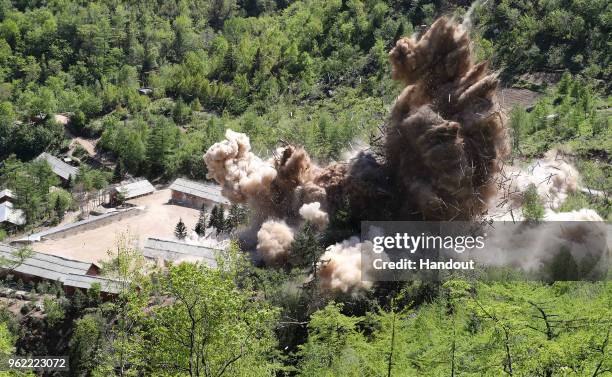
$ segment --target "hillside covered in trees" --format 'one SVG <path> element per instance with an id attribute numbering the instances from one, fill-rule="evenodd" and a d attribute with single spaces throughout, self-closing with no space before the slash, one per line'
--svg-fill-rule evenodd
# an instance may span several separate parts
<path id="1" fill-rule="evenodd" d="M 327 162 L 343 159 L 347 153 L 377 141 L 401 86 L 391 80 L 388 52 L 400 37 L 421 34 L 441 15 L 457 18 L 469 28 L 477 61 L 487 60 L 501 78 L 503 88 L 529 90 L 536 98 L 531 105 L 506 108 L 512 140 L 511 158 L 526 163 L 554 148 L 570 155 L 586 186 L 602 195 L 575 192 L 560 207 L 563 212 L 590 207 L 608 221 L 612 216 L 609 194 L 612 190 L 610 107 L 612 5 L 607 1 L 431 1 L 324 0 L 102 1 L 20 1 L 0 0 L 0 187 L 13 189 L 30 227 L 61 220 L 66 210 L 77 205 L 77 192 L 96 192 L 129 174 L 164 183 L 180 176 L 203 180 L 207 172 L 201 156 L 230 129 L 248 134 L 255 152 L 266 157 L 287 143 L 304 147 L 316 161 Z M 467 279 L 382 285 L 372 292 L 329 296 L 312 283 L 318 269 L 309 260 L 324 253 L 323 241 L 307 225 L 296 235 L 291 247 L 307 257 L 290 268 L 259 268 L 246 258 L 234 242 L 220 269 L 185 263 L 149 275 L 139 252 L 123 245 L 104 273 L 127 282 L 118 296 L 106 301 L 96 289 L 66 297 L 58 287 L 44 283 L 27 287 L 42 299 L 43 309 L 25 303 L 17 312 L 3 303 L 0 313 L 0 355 L 70 355 L 70 371 L 48 375 L 91 376 L 564 376 L 604 376 L 612 373 L 612 285 L 607 282 L 518 282 L 509 277 L 493 283 Z M 60 184 L 47 165 L 34 159 L 44 151 L 81 160 L 79 175 L 61 189 L 49 189 Z M 93 152 L 72 144 L 77 137 L 93 144 Z M 344 219 L 339 216 L 329 221 L 340 225 Z M 68 117 L 63 125 L 57 115 Z M 0 228 L 0 242 L 7 234 Z"/>
<path id="2" fill-rule="evenodd" d="M 249 133 L 257 150 L 266 152 L 281 140 L 302 144 L 319 159 L 337 159 L 350 142 L 368 137 L 384 120 L 398 89 L 390 80 L 386 54 L 397 38 L 419 32 L 441 14 L 461 16 L 470 4 L 462 1 L 411 2 L 355 1 L 223 1 L 202 2 L 139 2 L 103 1 L 84 4 L 69 1 L 45 2 L 3 2 L 0 11 L 1 112 L 0 159 L 12 154 L 27 161 L 44 150 L 62 152 L 68 147 L 62 128 L 55 124 L 53 114 L 70 113 L 70 128 L 73 134 L 101 138 L 97 147 L 122 162 L 130 172 L 168 178 L 180 174 L 203 177 L 199 156 L 229 128 Z M 472 10 L 473 35 L 479 59 L 490 59 L 509 84 L 522 83 L 521 74 L 532 72 L 567 72 L 588 81 L 584 85 L 607 93 L 610 76 L 609 26 L 610 7 L 607 1 L 571 2 L 549 2 L 505 1 L 498 5 L 488 1 Z M 139 94 L 138 88 L 148 88 L 147 95 Z"/>

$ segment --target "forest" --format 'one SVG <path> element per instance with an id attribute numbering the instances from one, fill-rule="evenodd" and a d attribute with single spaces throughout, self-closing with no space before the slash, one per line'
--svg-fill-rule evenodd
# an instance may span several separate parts
<path id="1" fill-rule="evenodd" d="M 27 220 L 26 230 L 61 221 L 67 210 L 76 208 L 83 193 L 95 193 L 127 176 L 143 176 L 155 183 L 167 183 L 180 176 L 204 181 L 208 172 L 201 156 L 230 129 L 248 134 L 254 151 L 268 157 L 280 144 L 303 146 L 318 163 L 339 161 L 355 148 L 375 142 L 402 87 L 392 80 L 388 53 L 400 37 L 422 34 L 440 15 L 467 21 L 477 61 L 488 61 L 506 88 L 528 89 L 539 95 L 531 108 L 517 106 L 508 112 L 512 159 L 528 162 L 555 148 L 570 154 L 587 187 L 607 195 L 571 194 L 559 208 L 563 211 L 592 208 L 606 221 L 612 220 L 612 132 L 610 125 L 612 66 L 612 3 L 604 0 L 479 1 L 447 0 L 187 0 L 153 1 L 0 0 L 0 188 L 11 188 Z M 139 251 L 122 242 L 103 271 L 124 283 L 120 295 L 108 301 L 95 289 L 66 296 L 61 288 L 47 283 L 25 284 L 44 299 L 43 311 L 25 305 L 17 314 L 0 302 L 0 355 L 69 355 L 70 372 L 47 372 L 49 376 L 499 376 L 612 376 L 612 285 L 608 280 L 596 282 L 523 282 L 507 277 L 492 283 L 469 278 L 382 284 L 367 292 L 330 295 L 316 286 L 317 266 L 311 261 L 325 252 L 325 240 L 308 223 L 298 231 L 290 247 L 305 260 L 278 269 L 252 264 L 234 241 L 217 269 L 185 262 L 150 274 Z M 47 165 L 35 159 L 42 152 L 65 156 L 76 137 L 96 141 L 95 157 L 79 146 L 70 154 L 81 162 L 79 176 L 62 186 Z M 220 221 L 215 225 L 222 233 L 238 227 Z M 25 376 L 34 374 L 0 371 L 0 376 Z M 342 210 L 329 223 L 343 224 Z M 69 117 L 67 124 L 58 123 L 58 113 Z M 9 234 L 0 227 L 0 242 Z"/>

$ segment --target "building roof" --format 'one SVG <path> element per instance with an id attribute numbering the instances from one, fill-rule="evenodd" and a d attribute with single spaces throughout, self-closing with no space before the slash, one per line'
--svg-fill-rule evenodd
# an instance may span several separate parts
<path id="1" fill-rule="evenodd" d="M 65 231 L 70 229 L 79 227 L 86 224 L 98 221 L 105 218 L 117 215 L 124 212 L 136 210 L 135 208 L 126 208 L 128 209 L 104 213 L 104 214 L 96 216 L 91 216 L 83 220 L 77 221 L 73 223 L 69 223 L 44 230 L 40 232 L 31 234 L 16 241 L 27 242 L 37 242 L 46 236 Z"/>
<path id="2" fill-rule="evenodd" d="M 4 190 L 0 190 L 0 199 L 7 198 L 12 199 L 16 198 L 15 197 L 13 193 L 10 189 L 2 189 Z"/>
<path id="3" fill-rule="evenodd" d="M 100 286 L 102 292 L 117 294 L 122 290 L 122 285 L 120 281 L 115 280 L 101 277 L 97 276 L 85 275 L 70 274 L 63 283 L 67 286 L 86 289 L 90 289 L 93 284 L 98 283 Z"/>
<path id="4" fill-rule="evenodd" d="M 58 280 L 62 281 L 67 274 L 72 274 L 85 275 L 92 265 L 92 263 L 73 260 L 57 256 L 37 252 L 33 252 L 32 256 L 24 260 L 21 264 L 14 268 L 14 271 L 51 280 Z M 10 261 L 18 261 L 14 254 L 17 249 L 4 244 L 0 244 L 0 255 Z"/>
<path id="5" fill-rule="evenodd" d="M 156 192 L 154 187 L 147 179 L 143 179 L 138 181 L 130 183 L 119 185 L 114 188 L 114 191 L 121 192 L 125 195 L 125 199 L 128 199 Z"/>
<path id="6" fill-rule="evenodd" d="M 17 225 L 23 225 L 26 221 L 24 213 L 21 209 L 14 209 L 12 202 L 2 202 L 0 205 L 0 223 L 4 222 L 8 222 Z"/>
<path id="7" fill-rule="evenodd" d="M 210 200 L 217 203 L 226 204 L 231 202 L 221 194 L 221 187 L 217 185 L 193 181 L 182 178 L 177 178 L 170 187 L 170 189 L 202 198 Z"/>
<path id="8" fill-rule="evenodd" d="M 120 285 L 117 281 L 97 276 L 86 275 L 87 273 L 95 264 L 88 262 L 79 261 L 42 253 L 38 252 L 33 252 L 31 257 L 26 258 L 23 262 L 15 266 L 12 270 L 17 273 L 33 276 L 52 281 L 58 281 L 67 286 L 90 289 L 92 283 L 99 282 L 103 292 L 112 293 L 118 293 Z M 5 244 L 0 244 L 0 256 L 10 261 L 19 262 L 14 253 L 17 249 Z M 0 270 L 6 270 L 6 267 L 0 267 Z"/>
<path id="9" fill-rule="evenodd" d="M 71 177 L 74 179 L 78 173 L 79 169 L 66 163 L 55 157 L 45 152 L 44 152 L 36 158 L 38 159 L 42 159 L 46 160 L 49 164 L 53 172 L 62 178 L 67 180 Z"/>
<path id="10" fill-rule="evenodd" d="M 198 245 L 190 244 L 183 242 L 153 238 L 148 238 L 143 249 L 143 254 L 146 258 L 155 259 L 161 258 L 165 261 L 197 260 L 204 262 L 210 267 L 215 267 L 217 266 L 215 254 L 221 251 L 221 250 Z"/>

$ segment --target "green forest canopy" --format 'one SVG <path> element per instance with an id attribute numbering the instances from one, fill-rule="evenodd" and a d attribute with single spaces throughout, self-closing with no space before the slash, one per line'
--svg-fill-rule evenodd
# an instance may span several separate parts
<path id="1" fill-rule="evenodd" d="M 249 133 L 256 151 L 265 153 L 282 140 L 303 145 L 319 160 L 338 159 L 351 140 L 366 138 L 382 124 L 399 87 L 390 81 L 386 53 L 399 36 L 420 32 L 440 14 L 462 16 L 471 4 L 467 1 L 321 1 L 103 1 L 0 1 L 0 181 L 23 195 L 28 218 L 47 217 L 65 202 L 56 195 L 53 203 L 48 188 L 58 182 L 45 166 L 31 160 L 41 152 L 65 153 L 68 143 L 62 126 L 54 122 L 54 113 L 71 113 L 70 132 L 99 139 L 98 147 L 131 173 L 169 179 L 177 175 L 204 178 L 201 154 L 229 128 Z M 135 278 L 140 290 L 130 287 L 117 299 L 103 304 L 96 289 L 67 298 L 51 284 L 40 284 L 35 290 L 60 297 L 45 304 L 45 316 L 18 318 L 4 310 L 0 327 L 0 353 L 70 354 L 74 375 L 186 375 L 191 371 L 207 376 L 377 376 L 466 375 L 601 376 L 611 372 L 610 323 L 611 284 L 607 283 L 480 283 L 454 280 L 439 284 L 414 283 L 378 291 L 378 296 L 338 297 L 333 300 L 301 285 L 307 278 L 306 271 L 259 270 L 237 257 L 226 272 L 187 265 L 173 267 L 167 275 Z M 560 144 L 580 155 L 577 164 L 590 188 L 610 190 L 610 149 L 609 106 L 611 5 L 606 1 L 546 1 L 506 0 L 485 2 L 474 9 L 472 34 L 478 59 L 489 59 L 508 85 L 526 85 L 546 93 L 529 113 L 518 108 L 510 115 L 516 155 L 532 157 Z M 535 72 L 567 73 L 556 88 L 534 87 L 519 76 Z M 92 189 L 104 186 L 111 173 L 85 171 L 78 180 Z M 564 208 L 582 207 L 588 199 L 577 194 Z M 610 216 L 609 202 L 598 206 L 601 215 Z M 153 90 L 149 95 L 139 94 L 140 87 Z"/>
<path id="2" fill-rule="evenodd" d="M 398 37 L 420 31 L 439 14 L 462 15 L 470 4 L 464 1 L 240 1 L 222 0 L 202 3 L 191 1 L 145 1 L 141 2 L 105 1 L 1 2 L 0 13 L 0 160 L 11 154 L 28 161 L 44 150 L 60 152 L 68 146 L 62 131 L 50 114 L 71 112 L 71 128 L 75 134 L 102 138 L 98 147 L 121 160 L 132 173 L 169 178 L 178 174 L 200 178 L 204 176 L 200 156 L 229 127 L 249 133 L 257 150 L 264 153 L 281 140 L 303 144 L 317 159 L 337 159 L 352 139 L 367 138 L 385 119 L 387 110 L 399 89 L 390 81 L 386 53 Z M 486 2 L 474 9 L 472 34 L 479 59 L 491 59 L 494 68 L 501 70 L 509 84 L 518 80 L 519 73 L 565 71 L 582 76 L 600 91 L 607 91 L 610 80 L 610 52 L 607 40 L 612 14 L 608 1 L 599 0 L 586 2 L 554 1 L 539 2 L 521 1 Z M 139 87 L 153 89 L 150 96 L 138 94 Z"/>

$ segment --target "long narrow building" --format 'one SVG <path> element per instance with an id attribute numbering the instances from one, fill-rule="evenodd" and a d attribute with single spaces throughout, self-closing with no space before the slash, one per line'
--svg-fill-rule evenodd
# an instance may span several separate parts
<path id="1" fill-rule="evenodd" d="M 171 240 L 167 240 L 155 238 L 148 238 L 143 249 L 143 255 L 147 258 L 153 260 L 161 260 L 165 262 L 180 262 L 184 261 L 193 262 L 202 262 L 212 268 L 217 267 L 216 256 L 222 251 L 201 245 L 191 244 L 183 242 Z"/>
<path id="2" fill-rule="evenodd" d="M 141 179 L 133 182 L 124 183 L 112 188 L 110 192 L 110 198 L 113 203 L 117 202 L 120 194 L 124 200 L 134 199 L 140 197 L 151 194 L 155 192 L 155 188 L 147 179 Z"/>
<path id="3" fill-rule="evenodd" d="M 64 291 L 68 294 L 72 294 L 76 289 L 89 290 L 95 283 L 99 284 L 102 293 L 108 295 L 115 295 L 121 291 L 121 282 L 111 279 L 99 276 L 100 271 L 100 267 L 95 264 L 37 252 L 33 252 L 31 256 L 21 260 L 16 256 L 17 249 L 8 245 L 0 243 L 0 258 L 3 262 L 0 268 L 0 275 L 6 276 L 13 275 L 16 279 L 20 279 L 25 282 L 38 282 L 43 281 L 54 282 L 58 282 L 63 285 Z"/>
<path id="4" fill-rule="evenodd" d="M 171 193 L 171 203 L 200 209 L 204 206 L 211 207 L 214 205 L 220 205 L 227 206 L 230 204 L 229 200 L 222 195 L 220 185 L 193 181 L 183 178 L 179 178 L 174 181 L 170 187 Z"/>
<path id="5" fill-rule="evenodd" d="M 78 167 L 74 167 L 51 155 L 45 152 L 43 152 L 35 159 L 40 160 L 44 160 L 48 163 L 51 168 L 53 172 L 61 178 L 64 183 L 70 180 L 74 180 L 78 174 L 79 170 Z"/>

